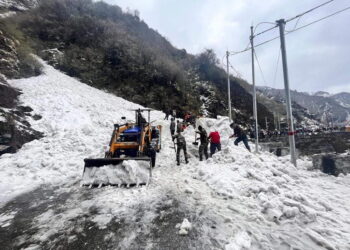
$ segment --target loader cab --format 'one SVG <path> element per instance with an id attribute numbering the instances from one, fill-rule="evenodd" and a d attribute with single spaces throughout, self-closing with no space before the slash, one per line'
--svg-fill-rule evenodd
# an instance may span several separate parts
<path id="1" fill-rule="evenodd" d="M 138 142 L 141 132 L 141 128 L 139 126 L 135 126 L 130 128 L 122 132 L 119 136 L 119 138 L 117 138 L 117 142 Z"/>

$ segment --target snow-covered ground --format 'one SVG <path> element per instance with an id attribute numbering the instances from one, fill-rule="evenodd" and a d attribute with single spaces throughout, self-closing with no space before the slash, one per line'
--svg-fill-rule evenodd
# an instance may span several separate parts
<path id="1" fill-rule="evenodd" d="M 194 139 L 194 130 L 191 126 L 184 132 L 187 142 L 190 163 L 176 166 L 168 122 L 163 120 L 164 113 L 153 111 L 151 119 L 164 126 L 162 148 L 158 155 L 151 185 L 137 188 L 123 189 L 112 187 L 88 190 L 80 186 L 84 158 L 103 156 L 114 123 L 118 123 L 121 115 L 133 120 L 133 109 L 141 106 L 88 86 L 57 71 L 44 63 L 44 74 L 37 77 L 10 81 L 11 85 L 22 90 L 21 101 L 32 108 L 34 113 L 42 115 L 42 119 L 30 121 L 34 129 L 46 133 L 44 138 L 28 143 L 16 154 L 7 154 L 0 157 L 0 203 L 4 206 L 6 202 L 18 195 L 41 186 L 56 186 L 55 194 L 70 193 L 69 198 L 62 204 L 48 208 L 33 218 L 33 224 L 27 226 L 37 228 L 28 240 L 33 242 L 32 248 L 40 247 L 42 242 L 60 240 L 55 235 L 64 235 L 73 243 L 84 229 L 77 221 L 87 217 L 102 230 L 108 229 L 114 223 L 129 223 L 130 227 L 127 235 L 120 237 L 115 230 L 109 230 L 104 239 L 123 249 L 135 248 L 140 234 L 152 234 L 155 225 L 166 232 L 170 222 L 165 221 L 170 207 L 182 209 L 181 217 L 172 230 L 183 237 L 195 237 L 198 243 L 187 248 L 212 249 L 350 249 L 350 175 L 335 177 L 308 170 L 312 163 L 306 159 L 298 159 L 298 169 L 289 163 L 288 158 L 279 158 L 265 151 L 259 154 L 249 153 L 242 144 L 237 147 L 227 139 L 231 132 L 227 118 L 211 119 L 202 119 L 198 122 L 209 132 L 216 129 L 221 133 L 223 150 L 206 161 L 198 162 L 197 149 L 192 143 Z M 20 211 L 10 211 L 0 214 L 0 227 L 9 228 Z M 156 243 L 148 237 L 143 248 L 155 249 Z M 154 222 L 163 217 L 161 226 Z"/>

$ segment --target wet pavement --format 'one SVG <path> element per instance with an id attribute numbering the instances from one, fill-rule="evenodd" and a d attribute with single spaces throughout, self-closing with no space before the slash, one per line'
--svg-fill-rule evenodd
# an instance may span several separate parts
<path id="1" fill-rule="evenodd" d="M 103 229 L 90 219 L 99 212 L 97 208 L 91 207 L 87 213 L 83 213 L 68 220 L 66 229 L 42 238 L 38 237 L 38 233 L 41 229 L 37 223 L 36 219 L 49 210 L 53 210 L 56 216 L 64 212 L 66 203 L 70 203 L 73 198 L 77 205 L 85 200 L 91 200 L 103 190 L 88 189 L 75 184 L 74 189 L 70 188 L 68 192 L 61 191 L 61 187 L 51 187 L 43 186 L 35 190 L 17 197 L 0 208 L 0 215 L 12 214 L 13 218 L 7 224 L 3 224 L 0 228 L 0 243 L 1 249 L 119 249 L 213 249 L 215 241 L 203 238 L 200 225 L 194 223 L 191 231 L 185 236 L 179 235 L 179 229 L 175 227 L 186 217 L 200 224 L 199 214 L 194 211 L 190 211 L 171 193 L 159 201 L 171 199 L 171 203 L 158 204 L 154 210 L 156 215 L 149 224 L 144 224 L 144 217 L 148 215 L 142 204 L 137 211 L 135 220 L 124 219 L 116 215 Z"/>

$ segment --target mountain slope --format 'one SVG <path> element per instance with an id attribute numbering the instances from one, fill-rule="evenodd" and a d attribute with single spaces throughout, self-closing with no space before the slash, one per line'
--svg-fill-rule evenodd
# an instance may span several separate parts
<path id="1" fill-rule="evenodd" d="M 18 11 L 23 11 L 27 10 L 36 6 L 38 1 L 36 0 L 0 0 L 0 15 L 3 11 L 5 13 L 11 11 L 13 12 Z"/>
<path id="2" fill-rule="evenodd" d="M 337 101 L 339 105 L 344 106 L 342 107 L 349 108 L 350 110 L 350 93 L 344 92 L 336 94 L 335 94 L 331 96 L 331 98 Z"/>
<path id="3" fill-rule="evenodd" d="M 338 124 L 343 124 L 350 120 L 350 109 L 340 104 L 342 96 L 347 97 L 347 95 L 339 95 L 338 100 L 332 96 L 324 93 L 312 95 L 307 93 L 295 91 L 291 91 L 291 95 L 292 101 L 304 108 L 305 108 L 308 113 L 317 119 L 327 124 L 333 123 Z M 277 100 L 284 102 L 285 100 L 285 91 L 282 89 L 275 89 L 267 87 L 258 87 L 259 91 L 265 96 Z M 345 98 L 344 103 L 349 100 Z"/>
<path id="4" fill-rule="evenodd" d="M 93 86 L 107 90 L 134 102 L 163 110 L 175 109 L 182 116 L 184 112 L 191 111 L 197 114 L 206 114 L 213 116 L 227 114 L 226 76 L 224 70 L 218 66 L 218 59 L 213 51 L 207 50 L 196 56 L 188 54 L 184 49 L 180 50 L 174 47 L 163 37 L 154 30 L 150 28 L 136 15 L 125 13 L 117 6 L 111 6 L 101 2 L 93 2 L 89 0 L 49 0 L 40 2 L 39 7 L 8 20 L 17 24 L 18 29 L 22 31 L 35 49 L 37 54 L 41 55 L 53 65 L 71 76 L 79 78 Z M 237 79 L 232 77 L 231 93 L 237 122 L 249 124 L 252 113 L 251 95 L 239 85 Z M 272 121 L 272 115 L 264 106 L 259 104 L 258 109 L 262 115 L 261 124 L 265 116 Z"/>

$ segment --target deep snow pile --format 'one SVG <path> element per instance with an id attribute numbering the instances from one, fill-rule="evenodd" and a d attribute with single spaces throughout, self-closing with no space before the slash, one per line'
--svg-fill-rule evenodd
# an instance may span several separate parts
<path id="1" fill-rule="evenodd" d="M 63 74 L 44 64 L 45 74 L 38 77 L 11 81 L 12 85 L 23 90 L 20 100 L 33 108 L 34 112 L 41 115 L 43 119 L 30 121 L 34 129 L 45 133 L 45 138 L 26 144 L 17 154 L 0 156 L 0 203 L 20 193 L 42 184 L 59 184 L 63 186 L 54 192 L 71 193 L 71 198 L 64 203 L 50 208 L 35 218 L 32 226 L 40 229 L 32 238 L 37 242 L 53 240 L 56 233 L 70 235 L 70 240 L 74 241 L 74 233 L 85 229 L 76 222 L 76 218 L 89 218 L 101 228 L 107 228 L 110 223 L 119 222 L 142 225 L 129 228 L 128 237 L 121 238 L 112 232 L 105 238 L 114 239 L 116 246 L 123 248 L 132 248 L 138 234 L 150 231 L 154 219 L 167 213 L 161 206 L 172 206 L 175 199 L 191 212 L 178 222 L 179 226 L 173 230 L 189 238 L 194 231 L 201 232 L 198 241 L 204 241 L 208 249 L 348 249 L 350 242 L 350 176 L 335 177 L 307 170 L 311 163 L 306 159 L 299 160 L 297 168 L 290 164 L 288 158 L 280 158 L 265 152 L 258 154 L 248 152 L 241 143 L 237 148 L 228 137 L 232 132 L 227 118 L 211 119 L 200 119 L 197 124 L 202 126 L 209 132 L 218 129 L 222 138 L 222 150 L 207 161 L 198 161 L 198 148 L 192 145 L 194 138 L 194 130 L 191 126 L 184 132 L 187 142 L 190 163 L 177 167 L 175 163 L 175 155 L 167 121 L 163 121 L 164 115 L 160 112 L 153 112 L 151 120 L 156 120 L 165 127 L 162 133 L 162 149 L 158 156 L 150 186 L 131 189 L 118 189 L 110 187 L 90 191 L 91 197 L 82 197 L 80 183 L 83 166 L 83 159 L 87 157 L 102 157 L 114 124 L 123 115 L 132 120 L 135 114 L 128 109 L 141 107 L 110 94 L 97 90 Z M 0 214 L 0 226 L 8 226 L 17 212 L 13 210 L 13 214 Z M 149 242 L 148 248 L 152 249 L 153 243 Z M 92 210 L 97 212 L 92 215 L 88 212 Z M 137 220 L 142 213 L 141 221 Z"/>
<path id="2" fill-rule="evenodd" d="M 142 161 L 128 160 L 116 165 L 107 165 L 102 167 L 95 167 L 85 168 L 82 179 L 82 185 L 97 185 L 102 186 L 102 184 L 108 184 L 121 186 L 122 185 L 134 185 L 138 186 L 142 184 L 146 184 L 150 182 L 150 161 Z"/>
<path id="3" fill-rule="evenodd" d="M 0 203 L 24 191 L 41 184 L 67 182 L 68 179 L 79 181 L 83 172 L 84 158 L 95 158 L 104 157 L 104 151 L 109 142 L 113 124 L 120 122 L 123 115 L 128 120 L 134 120 L 134 109 L 140 108 L 141 106 L 88 86 L 56 70 L 50 66 L 45 65 L 44 74 L 40 76 L 25 79 L 8 81 L 12 86 L 21 89 L 23 93 L 19 100 L 33 108 L 33 113 L 40 114 L 43 118 L 36 121 L 28 117 L 33 129 L 45 133 L 44 139 L 36 140 L 24 145 L 17 154 L 3 154 L 0 159 Z M 151 113 L 151 120 L 156 120 L 163 114 L 156 111 Z"/>
<path id="4" fill-rule="evenodd" d="M 228 246 L 228 249 L 240 249 L 244 246 L 248 249 L 254 245 L 246 246 L 249 242 L 260 242 L 259 248 L 268 248 L 272 242 L 284 241 L 280 248 L 315 249 L 322 247 L 329 249 L 349 249 L 350 243 L 350 221 L 349 217 L 350 197 L 350 175 L 336 177 L 317 172 L 307 171 L 312 167 L 312 163 L 306 159 L 299 159 L 297 169 L 290 163 L 289 156 L 279 158 L 267 152 L 261 152 L 257 155 L 248 152 L 242 142 L 238 147 L 233 145 L 233 141 L 227 141 L 228 136 L 232 133 L 229 128 L 228 118 L 221 118 L 217 120 L 203 119 L 198 121 L 208 132 L 218 130 L 223 138 L 223 150 L 205 162 L 200 162 L 196 167 L 192 169 L 194 178 L 204 181 L 216 194 L 233 201 L 226 208 L 232 211 L 228 213 L 223 212 L 223 218 L 245 227 L 245 231 L 238 231 Z M 274 232 L 267 237 L 263 232 L 268 227 Z M 190 129 L 184 133 L 189 136 L 194 133 Z"/>

